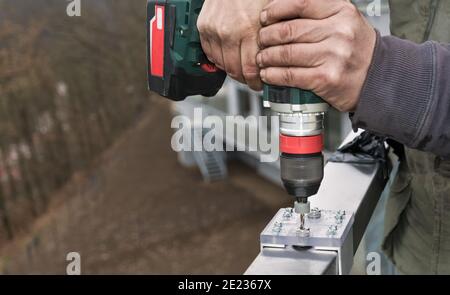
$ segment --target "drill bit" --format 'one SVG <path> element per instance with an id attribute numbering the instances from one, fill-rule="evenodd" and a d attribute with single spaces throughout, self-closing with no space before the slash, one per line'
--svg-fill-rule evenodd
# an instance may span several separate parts
<path id="1" fill-rule="evenodd" d="M 308 199 L 307 197 L 297 197 L 297 201 L 295 203 L 295 209 L 296 213 L 298 213 L 300 218 L 299 219 L 300 223 L 299 228 L 301 230 L 306 230 L 305 225 L 305 220 L 306 214 L 310 211 Z"/>
<path id="2" fill-rule="evenodd" d="M 300 213 L 300 229 L 303 230 L 305 229 L 305 215 L 304 213 Z"/>

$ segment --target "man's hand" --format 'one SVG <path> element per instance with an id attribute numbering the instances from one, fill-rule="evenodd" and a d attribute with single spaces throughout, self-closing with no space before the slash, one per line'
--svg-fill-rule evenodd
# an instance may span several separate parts
<path id="1" fill-rule="evenodd" d="M 234 79 L 246 84 L 251 88 L 255 90 L 262 90 L 262 83 L 260 77 L 260 70 L 256 62 L 256 56 L 259 51 L 257 39 L 259 31 L 261 27 L 260 20 L 260 14 L 263 8 L 268 2 L 268 0 L 205 0 L 197 25 L 199 30 L 203 49 L 210 61 L 226 72 Z"/>
<path id="2" fill-rule="evenodd" d="M 359 97 L 370 66 L 376 41 L 376 32 L 367 22 L 354 5 L 344 0 L 273 0 L 264 9 L 261 14 L 261 23 L 265 26 L 260 32 L 259 42 L 261 47 L 266 48 L 257 55 L 257 63 L 261 68 L 261 79 L 268 84 L 295 87 L 312 91 L 323 98 L 334 107 L 341 111 L 354 111 L 358 103 Z"/>

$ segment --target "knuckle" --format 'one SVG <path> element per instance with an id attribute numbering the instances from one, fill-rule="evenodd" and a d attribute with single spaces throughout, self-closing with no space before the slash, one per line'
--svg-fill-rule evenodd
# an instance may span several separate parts
<path id="1" fill-rule="evenodd" d="M 352 58 L 352 50 L 346 46 L 337 46 L 333 51 L 333 53 L 339 60 L 346 61 Z"/>
<path id="2" fill-rule="evenodd" d="M 339 85 L 340 82 L 340 78 L 339 71 L 338 71 L 335 69 L 331 69 L 327 71 L 326 79 L 327 83 L 330 87 L 334 87 Z"/>
<path id="3" fill-rule="evenodd" d="M 287 43 L 291 43 L 293 40 L 293 31 L 294 29 L 292 23 L 288 22 L 284 22 L 286 23 L 281 24 L 279 32 L 280 36 L 280 39 Z"/>
<path id="4" fill-rule="evenodd" d="M 314 80 L 318 83 L 316 84 L 323 85 L 327 83 L 327 75 L 326 71 L 323 70 L 319 72 L 316 74 L 316 76 Z"/>
<path id="5" fill-rule="evenodd" d="M 298 0 L 294 3 L 296 3 L 296 6 L 297 10 L 302 11 L 310 5 L 309 0 Z"/>
<path id="6" fill-rule="evenodd" d="M 203 38 L 209 39 L 212 35 L 212 31 L 213 31 L 211 27 L 207 24 L 204 25 L 200 27 L 199 25 L 198 29 L 200 36 Z"/>
<path id="7" fill-rule="evenodd" d="M 284 64 L 291 64 L 292 56 L 292 46 L 284 46 L 280 47 L 280 54 L 281 62 Z"/>
<path id="8" fill-rule="evenodd" d="M 232 26 L 226 25 L 222 25 L 218 31 L 218 35 L 221 40 L 225 42 L 228 42 L 233 40 L 233 35 L 234 37 L 233 31 L 234 31 Z"/>
<path id="9" fill-rule="evenodd" d="M 292 85 L 294 81 L 294 74 L 292 69 L 291 68 L 287 68 L 282 71 L 282 77 L 283 83 L 285 83 L 287 85 Z"/>
<path id="10" fill-rule="evenodd" d="M 267 21 L 269 21 L 269 22 L 276 18 L 276 16 L 273 9 L 267 9 L 266 11 L 267 17 Z"/>
<path id="11" fill-rule="evenodd" d="M 357 7 L 350 2 L 343 2 L 340 12 L 346 14 L 344 15 L 355 17 L 353 16 L 359 15 L 359 11 Z"/>
<path id="12" fill-rule="evenodd" d="M 259 57 L 260 55 L 260 61 L 259 59 L 260 64 L 258 65 L 263 66 L 267 63 L 266 62 L 267 57 L 266 59 L 267 52 L 266 51 L 268 50 L 264 50 L 260 52 Z"/>
<path id="13" fill-rule="evenodd" d="M 338 85 L 340 80 L 340 79 L 339 75 L 337 71 L 333 69 L 324 69 L 318 73 L 317 78 L 318 82 L 322 85 L 326 85 L 328 87 L 333 87 Z"/>
<path id="14" fill-rule="evenodd" d="M 210 32 L 211 30 L 211 23 L 204 18 L 200 16 L 197 22 L 197 26 L 199 33 L 204 34 L 206 34 Z"/>
<path id="15" fill-rule="evenodd" d="M 259 74 L 256 71 L 252 70 L 243 70 L 243 76 L 245 80 L 245 81 L 250 82 L 254 81 L 259 78 Z"/>
<path id="16" fill-rule="evenodd" d="M 252 64 L 248 63 L 248 64 L 243 65 L 242 69 L 242 73 L 245 79 L 245 80 L 249 81 L 250 80 L 254 80 L 258 78 L 259 76 L 259 68 L 253 62 Z"/>
<path id="17" fill-rule="evenodd" d="M 261 29 L 258 35 L 258 40 L 257 38 L 258 46 L 259 48 L 263 48 L 264 47 L 266 43 L 265 36 L 265 32 Z"/>
<path id="18" fill-rule="evenodd" d="M 348 24 L 344 25 L 342 25 L 337 28 L 337 33 L 340 38 L 347 42 L 353 43 L 354 42 L 356 38 L 356 34 L 355 29 L 352 25 Z"/>
<path id="19" fill-rule="evenodd" d="M 206 26 L 207 26 L 205 21 L 204 20 L 199 18 L 197 22 L 197 27 L 200 33 L 202 33 L 206 31 Z"/>

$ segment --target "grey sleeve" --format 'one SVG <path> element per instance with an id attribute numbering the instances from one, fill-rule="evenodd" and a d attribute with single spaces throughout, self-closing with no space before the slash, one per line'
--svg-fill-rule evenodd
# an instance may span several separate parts
<path id="1" fill-rule="evenodd" d="M 391 138 L 409 147 L 434 153 L 439 156 L 450 157 L 450 45 L 430 41 L 422 44 L 418 44 L 390 36 L 382 37 L 378 34 L 375 50 L 370 68 L 360 96 L 360 100 L 356 110 L 352 117 L 352 123 L 355 128 L 362 128 Z"/>

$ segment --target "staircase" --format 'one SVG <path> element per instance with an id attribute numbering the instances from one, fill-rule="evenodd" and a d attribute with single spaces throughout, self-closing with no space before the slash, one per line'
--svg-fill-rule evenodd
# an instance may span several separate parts
<path id="1" fill-rule="evenodd" d="M 227 171 L 226 158 L 226 153 L 222 151 L 213 151 L 209 152 L 205 151 L 194 151 L 193 154 L 195 161 L 197 164 L 203 177 L 206 182 L 212 182 L 222 180 L 226 178 L 228 173 Z M 195 140 L 203 140 L 201 132 L 198 132 L 198 137 L 200 137 Z"/>

